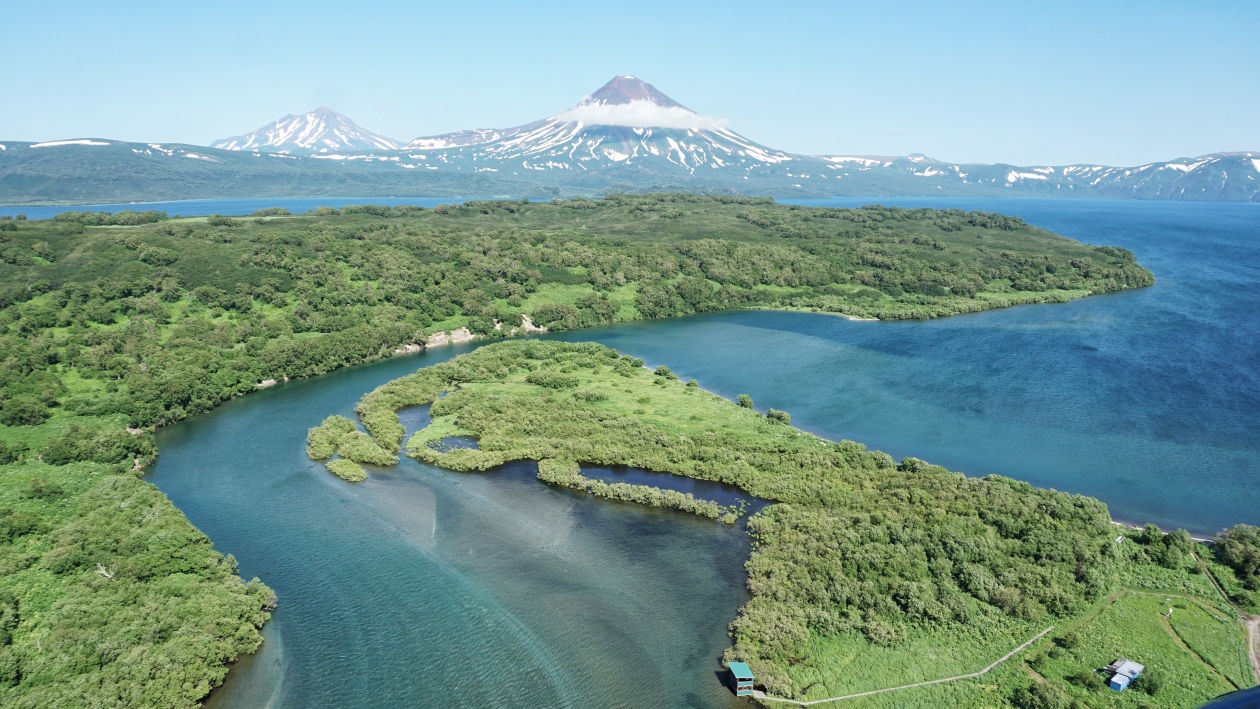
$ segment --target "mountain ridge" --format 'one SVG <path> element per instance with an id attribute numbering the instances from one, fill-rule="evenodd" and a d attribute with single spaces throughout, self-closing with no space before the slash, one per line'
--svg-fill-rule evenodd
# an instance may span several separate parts
<path id="1" fill-rule="evenodd" d="M 397 150 L 401 142 L 365 129 L 347 117 L 329 108 L 322 106 L 312 111 L 299 115 L 287 115 L 252 132 L 211 142 L 211 147 L 227 150 L 282 152 L 334 152 L 366 150 Z"/>
<path id="2" fill-rule="evenodd" d="M 640 78 L 619 75 L 567 109 L 540 120 L 506 128 L 483 128 L 416 138 L 405 144 L 372 132 L 328 108 L 279 119 L 253 132 L 218 141 L 210 148 L 180 144 L 132 143 L 93 138 L 43 142 L 0 142 L 0 202 L 15 204 L 133 201 L 243 196 L 450 197 L 512 194 L 534 198 L 593 196 L 618 191 L 685 191 L 801 198 L 840 196 L 1066 197 L 1260 202 L 1260 151 L 1232 151 L 1125 167 L 1090 164 L 1028 166 L 948 162 L 926 156 L 800 155 L 764 146 L 730 129 L 724 121 L 690 110 Z"/>

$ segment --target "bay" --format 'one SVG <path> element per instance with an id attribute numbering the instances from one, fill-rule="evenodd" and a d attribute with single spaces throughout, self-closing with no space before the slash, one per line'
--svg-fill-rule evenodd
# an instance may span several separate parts
<path id="1" fill-rule="evenodd" d="M 280 603 L 260 653 L 237 664 L 210 707 L 550 706 L 738 706 L 717 678 L 727 625 L 746 598 L 742 565 L 749 548 L 742 526 L 728 527 L 682 514 L 599 500 L 539 484 L 528 463 L 485 474 L 453 474 L 408 460 L 358 486 L 342 482 L 303 456 L 304 431 L 332 413 L 350 415 L 357 397 L 380 383 L 471 349 L 465 345 L 357 367 L 263 391 L 158 433 L 162 454 L 150 477 L 222 551 L 234 553 L 246 578 L 257 575 L 278 591 Z M 1260 523 L 1260 401 L 1257 301 L 1260 297 L 1260 208 L 1233 204 L 1008 200 L 879 200 L 909 206 L 954 207 L 1011 213 L 1074 239 L 1131 248 L 1159 279 L 1153 288 L 1053 305 L 1022 307 L 926 322 L 857 323 L 828 315 L 763 311 L 720 313 L 550 335 L 570 340 L 597 340 L 671 369 L 726 397 L 749 392 L 759 407 L 788 410 L 795 424 L 831 439 L 849 438 L 900 456 L 911 455 L 975 475 L 996 473 L 1102 498 L 1119 519 L 1210 533 L 1235 522 Z M 656 477 L 613 469 L 599 476 L 649 480 Z"/>
<path id="2" fill-rule="evenodd" d="M 763 311 L 728 312 L 564 333 L 562 339 L 599 341 L 671 369 L 726 397 L 749 393 L 761 411 L 771 407 L 790 412 L 793 424 L 832 440 L 851 439 L 900 457 L 913 456 L 971 475 L 999 474 L 1104 500 L 1117 520 L 1184 528 L 1202 537 L 1239 522 L 1260 524 L 1260 205 L 1086 200 L 1033 200 L 881 199 L 894 206 L 975 209 L 1018 215 L 1039 226 L 1086 243 L 1130 248 L 1157 279 L 1154 287 L 1051 305 L 1032 305 L 928 321 L 854 322 L 830 315 Z M 861 206 L 869 198 L 807 202 L 826 206 Z"/>

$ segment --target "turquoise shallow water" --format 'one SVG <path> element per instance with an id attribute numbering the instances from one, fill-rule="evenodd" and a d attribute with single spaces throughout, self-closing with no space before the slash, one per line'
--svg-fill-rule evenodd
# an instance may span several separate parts
<path id="1" fill-rule="evenodd" d="M 226 684 L 213 695 L 209 707 L 449 707 L 740 706 L 718 680 L 719 658 L 727 643 L 726 627 L 745 598 L 743 564 L 750 549 L 741 526 L 727 526 L 685 514 L 603 501 L 540 484 L 532 462 L 484 474 L 451 473 L 405 459 L 393 469 L 374 469 L 368 482 L 351 486 L 304 457 L 304 432 L 333 412 L 351 416 L 356 399 L 379 384 L 454 355 L 467 347 L 376 363 L 270 389 L 160 433 L 161 457 L 150 478 L 223 550 L 237 556 L 243 577 L 260 576 L 279 593 L 280 603 L 259 653 L 234 667 Z M 412 410 L 403 420 L 413 427 L 426 424 L 427 413 Z"/>
<path id="2" fill-rule="evenodd" d="M 744 599 L 742 564 L 749 550 L 743 531 L 687 515 L 592 499 L 539 484 L 530 464 L 469 476 L 406 461 L 358 486 L 343 483 L 303 456 L 305 430 L 333 412 L 349 415 L 358 396 L 385 381 L 468 350 L 466 346 L 363 366 L 266 390 L 159 433 L 162 455 L 150 477 L 222 550 L 238 557 L 244 577 L 259 576 L 278 591 L 281 603 L 259 654 L 237 665 L 211 707 L 586 706 L 739 706 L 716 678 L 727 625 Z M 671 369 L 725 396 L 749 392 L 761 410 L 771 406 L 792 412 L 793 423 L 832 439 L 851 438 L 896 455 L 914 455 L 972 474 L 999 473 L 1104 499 L 1117 518 L 1209 533 L 1234 522 L 1260 523 L 1260 323 L 1260 208 L 1254 205 L 1009 200 L 929 202 L 1012 213 L 1076 239 L 1131 247 L 1160 280 L 1154 288 L 1051 306 L 1030 306 L 920 323 L 855 323 L 825 315 L 741 311 L 559 334 L 570 340 L 598 340 Z M 612 469 L 587 474 L 641 482 L 656 476 Z M 412 411 L 410 426 L 423 425 L 426 413 Z M 731 491 L 707 489 L 717 499 Z"/>

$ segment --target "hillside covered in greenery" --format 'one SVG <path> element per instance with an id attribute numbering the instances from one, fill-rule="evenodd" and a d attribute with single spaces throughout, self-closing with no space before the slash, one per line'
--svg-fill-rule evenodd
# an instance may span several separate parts
<path id="1" fill-rule="evenodd" d="M 497 200 L 431 209 L 361 206 L 297 216 L 273 209 L 249 218 L 169 219 L 157 212 L 67 213 L 48 221 L 0 220 L 0 569 L 0 704 L 19 706 L 192 706 L 221 680 L 231 659 L 254 648 L 273 598 L 263 585 L 242 583 L 233 566 L 162 495 L 135 476 L 157 455 L 150 432 L 277 381 L 309 376 L 408 350 L 438 333 L 463 328 L 486 337 L 506 336 L 531 324 L 554 330 L 735 308 L 785 308 L 882 318 L 937 317 L 1023 303 L 1048 302 L 1148 285 L 1153 279 L 1126 250 L 1082 245 L 1005 216 L 973 212 L 871 208 L 844 210 L 785 207 L 766 199 L 651 195 L 541 204 Z M 724 516 L 732 512 L 656 493 L 651 498 Z M 648 500 L 641 492 L 608 489 L 605 496 Z M 772 484 L 819 486 L 806 475 Z M 354 479 L 363 471 L 343 462 L 341 474 Z M 602 490 L 575 478 L 565 478 L 584 489 Z M 820 495 L 848 494 L 823 485 Z"/>
<path id="2" fill-rule="evenodd" d="M 755 548 L 746 566 L 751 597 L 731 626 L 733 644 L 726 659 L 749 662 L 767 693 L 808 700 L 972 673 L 1051 625 L 1057 630 L 986 680 L 863 699 L 858 706 L 1192 707 L 1227 691 L 1254 685 L 1237 611 L 1217 591 L 1197 555 L 1206 552 L 1182 530 L 1165 536 L 1157 527 L 1127 531 L 1112 524 L 1105 505 L 1096 499 L 1041 489 L 1004 477 L 969 478 L 910 457 L 899 462 L 851 441 L 829 442 L 791 427 L 784 412 L 758 413 L 745 395 L 735 403 L 679 381 L 665 366 L 649 372 L 641 361 L 594 343 L 520 341 L 491 345 L 383 385 L 363 398 L 355 408 L 373 439 L 377 465 L 397 451 L 449 469 L 481 472 L 511 460 L 538 460 L 541 481 L 606 497 L 706 514 L 687 505 L 664 505 L 651 494 L 602 495 L 583 483 L 575 464 L 623 465 L 726 483 L 773 502 L 748 521 Z M 1107 689 L 1097 670 L 1121 655 L 1148 665 L 1148 680 L 1124 696 Z M 406 441 L 396 410 L 430 404 L 433 422 Z M 440 449 L 429 442 L 449 435 L 477 438 L 479 449 Z M 1245 556 L 1255 548 L 1243 529 L 1226 558 Z M 363 442 L 340 452 L 351 460 L 363 455 Z M 349 433 L 354 423 L 341 418 L 334 424 Z"/>

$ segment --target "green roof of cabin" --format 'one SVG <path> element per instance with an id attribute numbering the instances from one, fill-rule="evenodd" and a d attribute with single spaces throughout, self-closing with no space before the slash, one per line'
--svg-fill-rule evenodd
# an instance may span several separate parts
<path id="1" fill-rule="evenodd" d="M 730 662 L 728 667 L 737 680 L 753 680 L 754 676 L 751 670 L 747 664 L 742 662 Z"/>

